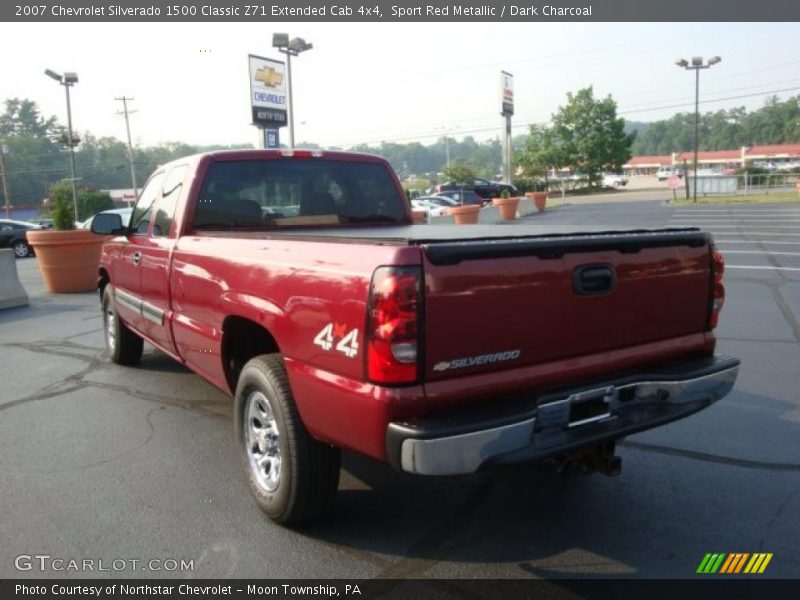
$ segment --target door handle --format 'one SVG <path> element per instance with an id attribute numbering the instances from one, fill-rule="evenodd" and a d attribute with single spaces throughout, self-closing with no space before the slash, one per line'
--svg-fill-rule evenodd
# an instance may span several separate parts
<path id="1" fill-rule="evenodd" d="M 612 267 L 607 265 L 585 265 L 575 269 L 573 273 L 573 289 L 576 294 L 583 295 L 601 295 L 611 292 L 615 286 L 615 273 Z"/>
<path id="2" fill-rule="evenodd" d="M 142 255 L 141 252 L 137 251 L 133 253 L 132 257 L 132 261 L 135 266 L 138 266 L 141 262 Z"/>

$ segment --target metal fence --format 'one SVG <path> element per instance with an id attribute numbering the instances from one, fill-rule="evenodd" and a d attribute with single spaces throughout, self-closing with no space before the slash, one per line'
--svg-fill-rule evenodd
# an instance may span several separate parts
<path id="1" fill-rule="evenodd" d="M 796 182 L 800 181 L 800 174 L 794 173 L 748 174 L 738 175 L 738 193 L 743 195 L 762 194 L 767 194 L 775 192 L 795 191 Z"/>

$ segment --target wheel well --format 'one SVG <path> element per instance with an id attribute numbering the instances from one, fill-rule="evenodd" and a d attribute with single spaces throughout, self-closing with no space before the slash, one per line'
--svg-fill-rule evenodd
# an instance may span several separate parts
<path id="1" fill-rule="evenodd" d="M 228 316 L 223 323 L 222 355 L 223 367 L 227 384 L 231 391 L 235 392 L 239 374 L 244 365 L 252 358 L 259 355 L 272 353 L 280 351 L 275 339 L 263 326 L 246 318 L 235 316 Z"/>
<path id="2" fill-rule="evenodd" d="M 100 268 L 98 272 L 98 289 L 101 302 L 102 302 L 104 291 L 110 280 L 108 273 L 104 268 Z"/>

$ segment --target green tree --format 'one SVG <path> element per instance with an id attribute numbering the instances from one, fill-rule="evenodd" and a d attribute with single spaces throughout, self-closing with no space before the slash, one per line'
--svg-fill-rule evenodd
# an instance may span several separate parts
<path id="1" fill-rule="evenodd" d="M 444 178 L 459 186 L 462 191 L 466 187 L 472 186 L 476 177 L 476 171 L 472 166 L 460 161 L 447 165 L 443 171 Z M 463 193 L 461 200 L 463 204 Z"/>
<path id="2" fill-rule="evenodd" d="M 604 169 L 619 171 L 631 156 L 631 147 L 636 133 L 626 134 L 624 130 L 624 119 L 616 117 L 616 102 L 609 96 L 603 99 L 595 99 L 592 86 L 579 90 L 576 94 L 568 93 L 568 103 L 559 109 L 553 117 L 552 134 L 552 146 L 559 163 L 587 174 L 590 186 L 596 186 Z"/>
<path id="3" fill-rule="evenodd" d="M 546 190 L 548 183 L 548 175 L 551 169 L 563 167 L 560 161 L 560 154 L 553 131 L 544 125 L 531 124 L 530 132 L 522 147 L 517 152 L 515 156 L 516 165 L 522 170 L 523 176 L 533 179 L 544 178 Z"/>

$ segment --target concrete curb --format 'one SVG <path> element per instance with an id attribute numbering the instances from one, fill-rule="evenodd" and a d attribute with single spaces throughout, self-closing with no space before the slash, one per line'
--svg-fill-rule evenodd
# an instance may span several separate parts
<path id="1" fill-rule="evenodd" d="M 0 309 L 10 308 L 29 305 L 28 295 L 19 280 L 16 265 L 16 259 L 13 250 L 8 249 L 0 250 Z"/>

